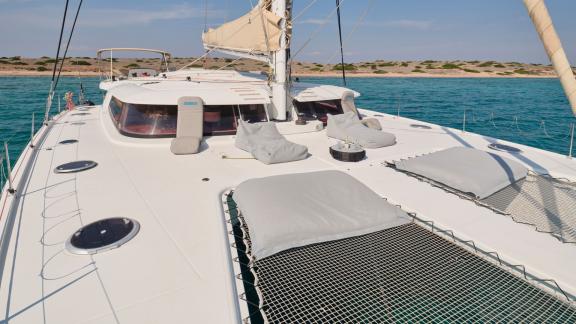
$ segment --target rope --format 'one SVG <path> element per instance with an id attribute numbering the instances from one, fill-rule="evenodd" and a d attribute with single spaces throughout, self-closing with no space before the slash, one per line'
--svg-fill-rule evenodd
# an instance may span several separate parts
<path id="1" fill-rule="evenodd" d="M 232 65 L 238 61 L 242 59 L 242 57 L 240 57 L 227 64 L 217 69 L 218 70 L 222 70 L 227 67 L 231 65 Z M 250 54 L 253 52 L 248 53 Z"/>
<path id="2" fill-rule="evenodd" d="M 374 0 L 370 0 L 368 5 L 362 15 L 361 15 L 352 29 L 346 36 L 344 39 L 344 43 L 348 43 L 347 42 L 356 31 L 358 28 L 364 21 L 366 17 L 372 8 L 374 4 Z M 333 59 L 337 56 L 339 50 L 335 50 L 333 54 L 328 60 L 327 63 L 331 63 Z"/>
<path id="3" fill-rule="evenodd" d="M 62 20 L 61 28 L 57 50 L 52 76 L 50 88 L 46 104 L 46 107 L 44 120 L 45 124 L 48 120 L 50 107 L 51 107 L 52 100 L 54 93 L 54 84 L 56 72 L 57 67 L 60 53 L 63 35 L 67 14 L 69 4 L 69 0 L 66 0 L 64 14 Z"/>
<path id="4" fill-rule="evenodd" d="M 305 49 L 314 38 L 325 26 L 329 20 L 333 17 L 336 12 L 340 7 L 345 0 L 341 0 L 339 5 L 326 16 L 324 20 L 305 42 L 295 53 L 290 59 L 290 63 L 293 62 L 296 57 L 301 53 L 303 49 Z"/>
<path id="5" fill-rule="evenodd" d="M 54 82 L 56 73 L 57 66 L 58 64 L 62 41 L 67 15 L 67 13 L 69 5 L 69 0 L 66 0 L 64 14 L 62 20 L 61 28 L 57 50 L 56 59 L 55 57 L 56 62 L 54 64 L 52 76 L 52 82 Z M 51 91 L 53 90 L 51 87 Z"/>
<path id="6" fill-rule="evenodd" d="M 181 71 L 194 64 L 206 57 L 212 52 L 218 49 L 219 48 L 214 47 L 209 50 L 203 55 L 192 62 L 185 65 L 177 70 L 177 71 Z M 233 37 L 238 33 L 245 27 L 251 23 L 252 22 L 248 21 L 243 25 L 239 27 L 233 34 L 230 35 L 225 39 L 221 41 L 225 41 Z"/>
<path id="7" fill-rule="evenodd" d="M 75 29 L 75 28 L 77 21 L 83 2 L 83 0 L 80 0 L 75 16 L 70 32 L 66 47 L 64 53 L 60 66 L 54 88 L 55 89 L 57 88 L 62 70 L 66 59 L 69 48 Z"/>
<path id="8" fill-rule="evenodd" d="M 344 86 L 346 86 L 346 74 L 345 69 L 343 45 L 342 34 L 341 21 L 340 4 L 340 0 L 336 0 L 337 16 L 338 27 L 339 37 L 340 50 L 341 58 L 341 65 L 342 77 Z"/>
<path id="9" fill-rule="evenodd" d="M 308 11 L 308 9 L 312 7 L 317 1 L 318 0 L 313 0 L 304 8 L 292 19 L 292 23 L 296 22 L 300 17 Z"/>

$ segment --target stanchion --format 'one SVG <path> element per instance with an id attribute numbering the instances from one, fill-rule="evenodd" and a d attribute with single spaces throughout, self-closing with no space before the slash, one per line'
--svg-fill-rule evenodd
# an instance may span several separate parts
<path id="1" fill-rule="evenodd" d="M 571 158 L 572 158 L 573 147 L 574 139 L 574 127 L 575 127 L 574 123 L 571 124 L 570 141 L 569 153 L 568 157 Z"/>
<path id="2" fill-rule="evenodd" d="M 34 148 L 34 142 L 35 124 L 35 114 L 33 111 L 32 116 L 31 128 L 30 143 L 30 147 L 33 148 Z"/>
<path id="3" fill-rule="evenodd" d="M 4 142 L 5 157 L 6 161 L 7 169 L 7 177 L 9 186 L 8 188 L 8 192 L 12 194 L 16 193 L 15 192 L 12 181 L 12 177 L 11 173 L 12 173 L 11 167 L 10 156 L 9 157 L 8 143 L 6 142 Z"/>

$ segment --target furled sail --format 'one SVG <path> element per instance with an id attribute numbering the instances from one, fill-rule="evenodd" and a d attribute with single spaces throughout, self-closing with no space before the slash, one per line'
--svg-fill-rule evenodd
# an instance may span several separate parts
<path id="1" fill-rule="evenodd" d="M 282 29 L 280 25 L 282 18 L 269 11 L 266 6 L 260 5 L 255 7 L 247 14 L 239 18 L 214 29 L 210 29 L 203 34 L 204 48 L 209 49 L 221 50 L 228 53 L 232 53 L 255 55 L 266 55 L 281 50 L 281 43 Z"/>
<path id="2" fill-rule="evenodd" d="M 573 110 L 576 116 L 576 81 L 575 77 L 560 40 L 556 32 L 551 18 L 545 5 L 544 0 L 524 0 L 525 5 L 541 39 L 548 55 L 556 71 Z"/>

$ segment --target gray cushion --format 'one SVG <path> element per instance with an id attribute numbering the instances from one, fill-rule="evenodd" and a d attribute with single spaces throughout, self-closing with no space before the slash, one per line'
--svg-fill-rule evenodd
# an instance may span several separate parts
<path id="1" fill-rule="evenodd" d="M 374 118 L 365 118 L 361 120 L 361 123 L 366 127 L 381 131 L 382 129 L 382 127 L 378 119 Z"/>
<path id="2" fill-rule="evenodd" d="M 340 115 L 328 115 L 327 135 L 332 138 L 356 143 L 366 148 L 379 148 L 394 145 L 396 142 L 396 137 L 392 134 L 369 128 L 362 124 L 356 114 L 352 112 L 348 112 Z"/>
<path id="3" fill-rule="evenodd" d="M 258 259 L 263 258 L 288 249 L 306 245 L 357 236 L 405 224 L 411 221 L 410 217 L 398 207 L 391 205 L 362 183 L 345 173 L 338 171 L 321 171 L 319 172 L 283 175 L 248 180 L 237 186 L 233 197 L 240 209 L 249 229 L 253 255 Z"/>
<path id="4" fill-rule="evenodd" d="M 495 154 L 475 149 L 460 147 L 455 147 L 449 149 L 406 160 L 396 162 L 396 168 L 405 171 L 413 173 L 438 182 L 465 193 L 470 193 L 481 199 L 486 197 L 527 176 L 528 169 L 519 163 Z"/>
<path id="5" fill-rule="evenodd" d="M 293 143 L 285 139 L 278 131 L 275 124 L 271 122 L 257 123 L 252 124 L 239 120 L 235 144 L 239 148 L 250 153 L 258 160 L 266 164 L 282 163 L 300 160 L 304 159 L 308 157 L 308 150 L 306 146 Z"/>
<path id="6" fill-rule="evenodd" d="M 198 153 L 200 145 L 201 139 L 197 137 L 189 136 L 184 137 L 178 137 L 172 140 L 170 149 L 172 153 L 177 155 L 192 154 Z"/>

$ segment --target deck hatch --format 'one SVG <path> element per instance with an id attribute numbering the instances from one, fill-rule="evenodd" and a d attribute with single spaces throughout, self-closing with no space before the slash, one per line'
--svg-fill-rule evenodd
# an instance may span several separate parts
<path id="1" fill-rule="evenodd" d="M 64 145 L 66 145 L 78 143 L 78 140 L 72 139 L 68 139 L 70 140 L 64 140 L 59 142 L 59 144 Z"/>
<path id="2" fill-rule="evenodd" d="M 509 269 L 486 260 L 481 251 L 468 250 L 416 222 L 360 236 L 293 249 L 258 260 L 252 259 L 249 231 L 232 197 L 228 196 L 227 203 L 239 262 L 241 273 L 238 278 L 244 289 L 242 297 L 247 302 L 251 323 L 266 321 L 275 323 L 294 322 L 448 322 L 576 322 L 576 309 L 560 295 L 555 296 L 537 287 L 532 282 L 514 274 Z"/>
<path id="3" fill-rule="evenodd" d="M 411 124 L 410 127 L 420 129 L 431 129 L 431 127 L 423 124 Z"/>
<path id="4" fill-rule="evenodd" d="M 488 148 L 499 151 L 507 152 L 512 153 L 520 153 L 523 151 L 522 150 L 516 147 L 508 145 L 497 143 L 492 143 L 488 145 Z"/>
<path id="5" fill-rule="evenodd" d="M 91 169 L 97 166 L 97 163 L 93 161 L 86 160 L 82 160 L 80 161 L 75 161 L 67 163 L 60 165 L 54 169 L 55 174 L 56 173 L 74 173 L 83 171 Z"/>
<path id="6" fill-rule="evenodd" d="M 81 228 L 72 235 L 66 243 L 66 247 L 69 252 L 76 254 L 93 254 L 117 248 L 129 241 L 139 232 L 140 226 L 137 221 L 126 218 L 107 218 L 87 225 Z"/>

